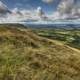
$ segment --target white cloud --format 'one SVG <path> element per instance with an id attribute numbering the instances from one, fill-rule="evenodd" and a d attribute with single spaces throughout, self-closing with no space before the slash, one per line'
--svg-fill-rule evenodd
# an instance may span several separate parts
<path id="1" fill-rule="evenodd" d="M 36 11 L 37 12 L 37 16 L 41 18 L 43 18 L 43 17 L 45 14 L 41 7 L 38 7 Z"/>
<path id="2" fill-rule="evenodd" d="M 80 18 L 80 10 L 79 12 L 80 8 L 77 8 L 75 3 L 74 0 L 61 0 L 60 5 L 59 3 L 56 13 L 55 11 L 53 15 L 54 19 L 69 19 L 74 18 L 72 19 L 76 18 Z"/>
<path id="3" fill-rule="evenodd" d="M 22 16 L 23 15 L 19 9 L 18 8 L 14 8 L 12 11 L 12 12 L 14 15 L 18 15 Z"/>
<path id="4" fill-rule="evenodd" d="M 17 22 L 31 20 L 35 20 L 39 21 L 43 20 L 41 21 L 45 20 L 44 21 L 48 20 L 59 19 L 66 19 L 71 18 L 76 19 L 80 18 L 80 8 L 75 7 L 74 2 L 74 0 L 62 0 L 59 5 L 56 12 L 53 12 L 55 13 L 50 15 L 46 14 L 45 14 L 44 10 L 40 7 L 39 6 L 36 10 L 32 9 L 34 10 L 19 9 L 17 7 L 11 10 L 13 11 L 10 11 L 8 7 L 0 1 L 0 15 L 1 13 L 0 21 L 1 23 L 10 22 Z M 6 14 L 7 13 L 9 14 Z"/>
<path id="5" fill-rule="evenodd" d="M 61 0 L 63 1 L 59 4 L 58 9 L 59 13 L 60 11 L 60 14 L 70 14 L 74 6 L 74 0 Z"/>
<path id="6" fill-rule="evenodd" d="M 41 7 L 38 7 L 36 11 L 37 15 L 37 17 L 41 20 L 46 20 L 47 18 L 46 14 L 45 13 Z"/>
<path id="7" fill-rule="evenodd" d="M 53 2 L 53 0 L 41 0 L 45 3 L 48 3 L 49 4 Z"/>
<path id="8" fill-rule="evenodd" d="M 6 23 L 15 22 L 19 22 L 29 20 L 38 20 L 38 18 L 36 10 L 30 11 L 32 10 L 20 10 L 16 8 L 14 9 L 13 9 L 11 14 L 7 14 L 4 16 L 0 17 L 0 23 Z"/>
<path id="9" fill-rule="evenodd" d="M 10 11 L 8 7 L 0 1 L 0 23 L 11 22 L 17 22 L 29 20 L 38 20 L 41 14 L 41 16 L 42 16 L 42 14 L 40 10 L 39 12 L 40 13 L 40 14 L 38 15 L 37 10 L 30 10 L 22 9 L 22 10 L 17 8 L 17 7 L 11 10 L 13 11 Z M 39 8 L 38 7 L 38 9 L 39 9 Z M 44 14 L 44 11 L 43 13 Z"/>

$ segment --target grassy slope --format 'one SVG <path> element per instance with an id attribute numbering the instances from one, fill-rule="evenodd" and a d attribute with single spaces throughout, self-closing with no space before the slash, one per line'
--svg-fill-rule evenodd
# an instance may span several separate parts
<path id="1" fill-rule="evenodd" d="M 19 27 L 14 27 L 15 26 L 19 26 L 21 25 L 9 25 L 6 27 L 1 27 L 2 25 L 0 27 L 0 80 L 79 80 L 80 78 L 80 51 L 67 46 L 60 43 L 54 40 L 51 40 L 40 37 L 34 34 L 31 30 Z M 12 27 L 10 26 L 14 26 Z"/>

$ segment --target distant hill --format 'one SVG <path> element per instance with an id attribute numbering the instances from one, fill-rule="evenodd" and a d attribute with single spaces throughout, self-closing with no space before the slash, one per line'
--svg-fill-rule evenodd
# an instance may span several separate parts
<path id="1" fill-rule="evenodd" d="M 46 24 L 35 24 L 34 22 L 29 24 L 29 23 L 25 23 L 24 25 L 26 26 L 27 24 L 29 28 L 53 28 L 53 29 L 69 29 L 70 30 L 70 29 L 80 29 L 80 24 L 74 24 L 73 22 L 72 24 L 66 24 L 66 23 L 65 24 L 62 24 L 62 23 L 61 24 L 55 24 L 54 22 L 51 24 L 46 23 Z M 34 24 L 33 23 L 34 23 Z"/>
<path id="2" fill-rule="evenodd" d="M 72 48 L 57 41 L 44 38 L 45 37 L 40 37 L 33 33 L 33 31 L 29 29 L 24 27 L 23 25 L 18 24 L 12 25 L 14 24 L 8 24 L 4 25 L 0 25 L 0 80 L 79 80 L 80 78 L 80 51 L 76 49 Z"/>

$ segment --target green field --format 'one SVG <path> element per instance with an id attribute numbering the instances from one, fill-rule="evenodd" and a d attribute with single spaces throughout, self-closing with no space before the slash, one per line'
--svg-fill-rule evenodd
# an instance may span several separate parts
<path id="1" fill-rule="evenodd" d="M 69 30 L 63 29 L 33 29 L 34 32 L 40 36 L 42 36 L 50 39 L 57 40 L 63 43 L 75 48 L 80 49 L 80 29 L 73 29 Z"/>

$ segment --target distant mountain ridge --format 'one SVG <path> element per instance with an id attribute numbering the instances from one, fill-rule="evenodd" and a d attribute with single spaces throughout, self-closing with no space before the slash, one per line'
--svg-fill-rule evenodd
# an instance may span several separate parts
<path id="1" fill-rule="evenodd" d="M 80 24 L 72 24 L 74 23 L 70 24 L 54 24 L 56 23 L 50 24 L 36 24 L 32 23 L 34 24 L 25 23 L 24 25 L 29 27 L 30 28 L 57 28 L 61 29 L 59 28 L 66 29 L 80 29 Z"/>

